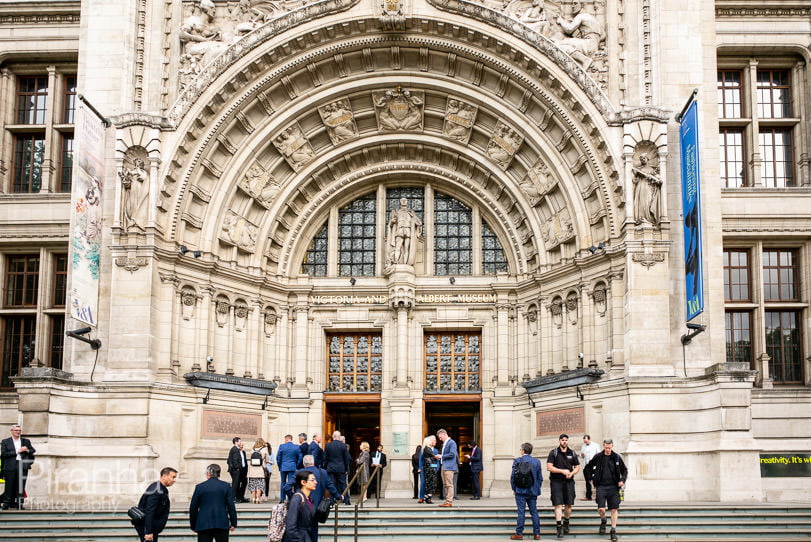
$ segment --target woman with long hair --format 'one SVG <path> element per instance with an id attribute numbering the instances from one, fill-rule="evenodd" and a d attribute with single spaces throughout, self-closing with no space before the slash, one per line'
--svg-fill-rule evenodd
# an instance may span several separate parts
<path id="1" fill-rule="evenodd" d="M 368 442 L 364 441 L 360 445 L 360 452 L 356 459 L 356 463 L 358 471 L 357 482 L 362 489 L 363 487 L 361 498 L 364 503 L 367 499 L 366 492 L 367 488 L 365 486 L 369 483 L 371 457 L 370 456 L 370 446 Z"/>
<path id="2" fill-rule="evenodd" d="M 283 542 L 312 542 L 310 531 L 315 525 L 315 508 L 310 497 L 312 492 L 316 490 L 317 482 L 315 474 L 308 470 L 299 470 L 295 476 L 294 487 L 295 491 L 290 500 L 287 515 L 285 519 L 285 530 Z"/>
<path id="3" fill-rule="evenodd" d="M 251 452 L 248 457 L 248 469 L 247 476 L 248 480 L 247 489 L 252 495 L 251 502 L 258 505 L 261 501 L 262 495 L 265 490 L 265 480 L 266 464 L 268 460 L 268 454 L 265 441 L 260 437 L 254 444 Z"/>
<path id="4" fill-rule="evenodd" d="M 438 462 L 434 456 L 439 453 L 436 448 L 436 436 L 430 435 L 424 439 L 422 447 L 423 471 L 425 481 L 424 486 L 424 502 L 428 504 L 432 504 L 432 495 L 436 488 L 438 473 Z"/>

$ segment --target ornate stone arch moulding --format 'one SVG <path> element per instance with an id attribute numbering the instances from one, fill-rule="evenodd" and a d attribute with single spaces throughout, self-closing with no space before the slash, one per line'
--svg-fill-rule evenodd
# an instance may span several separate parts
<path id="1" fill-rule="evenodd" d="M 433 180 L 440 179 L 452 183 L 473 196 L 489 209 L 508 238 L 510 248 L 504 247 L 515 256 L 516 273 L 520 275 L 528 272 L 527 256 L 528 250 L 515 224 L 527 221 L 528 217 L 517 209 L 513 211 L 519 213 L 519 221 L 510 215 L 486 189 L 471 179 L 439 165 L 415 162 L 388 162 L 354 170 L 332 183 L 311 200 L 308 206 L 301 210 L 299 217 L 281 241 L 278 260 L 278 275 L 287 275 L 296 264 L 292 259 L 299 254 L 301 244 L 308 242 L 302 235 L 319 210 L 327 203 L 353 190 L 361 184 L 374 184 L 376 177 L 398 174 L 423 175 Z M 266 252 L 266 257 L 275 258 Z M 272 234 L 268 244 L 273 242 Z"/>

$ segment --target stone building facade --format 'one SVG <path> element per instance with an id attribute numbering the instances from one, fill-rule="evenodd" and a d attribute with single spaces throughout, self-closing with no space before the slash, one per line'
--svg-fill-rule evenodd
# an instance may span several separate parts
<path id="1" fill-rule="evenodd" d="M 547 0 L 238 0 L 45 0 L 0 3 L 0 268 L 3 359 L 0 422 L 22 424 L 39 451 L 28 493 L 43 506 L 77 502 L 116 506 L 130 502 L 163 465 L 180 469 L 177 495 L 188 495 L 210 461 L 223 462 L 233 435 L 279 444 L 285 434 L 343 431 L 354 448 L 362 438 L 383 443 L 390 455 L 385 484 L 387 495 L 410 497 L 410 455 L 426 433 L 445 425 L 459 441 L 477 440 L 485 450 L 484 494 L 507 496 L 510 463 L 521 441 L 551 450 L 560 432 L 613 438 L 632 470 L 627 499 L 752 501 L 806 499 L 803 477 L 761 478 L 760 455 L 811 451 L 811 312 L 811 229 L 809 156 L 811 91 L 806 70 L 811 40 L 811 7 L 788 0 L 597 0 L 590 2 Z M 678 114 L 695 88 L 699 108 L 704 311 L 690 322 L 706 329 L 686 344 L 685 269 Z M 96 256 L 90 284 L 98 290 L 88 338 L 102 341 L 99 349 L 63 334 L 88 325 L 73 317 L 88 250 Z"/>

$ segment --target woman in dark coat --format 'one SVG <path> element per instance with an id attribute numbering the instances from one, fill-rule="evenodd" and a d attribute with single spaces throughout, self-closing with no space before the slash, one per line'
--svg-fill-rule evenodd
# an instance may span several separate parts
<path id="1" fill-rule="evenodd" d="M 290 500 L 288 511 L 285 521 L 285 530 L 283 542 L 312 542 L 310 531 L 316 523 L 314 515 L 315 509 L 310 497 L 311 492 L 315 490 L 317 483 L 315 474 L 307 469 L 296 472 L 294 486 L 296 490 Z"/>
<path id="2" fill-rule="evenodd" d="M 424 499 L 424 503 L 432 504 L 431 498 L 437 486 L 438 470 L 438 463 L 435 456 L 438 452 L 435 447 L 436 443 L 436 436 L 430 435 L 424 439 L 422 450 L 423 458 L 423 470 L 425 482 Z"/>

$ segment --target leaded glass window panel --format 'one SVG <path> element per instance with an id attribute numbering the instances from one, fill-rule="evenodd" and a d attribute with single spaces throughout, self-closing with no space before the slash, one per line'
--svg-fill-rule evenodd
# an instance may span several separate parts
<path id="1" fill-rule="evenodd" d="M 347 334 L 331 335 L 328 340 L 328 356 L 327 379 L 329 392 L 347 393 L 362 392 L 380 392 L 382 388 L 382 339 L 380 335 L 364 333 L 349 333 Z"/>
<path id="2" fill-rule="evenodd" d="M 327 222 L 323 226 L 314 237 L 305 255 L 301 268 L 301 273 L 319 277 L 326 276 L 327 272 L 328 240 L 328 233 Z"/>
<path id="3" fill-rule="evenodd" d="M 434 273 L 439 276 L 458 275 L 470 275 L 472 271 L 472 210 L 457 200 L 445 194 L 437 193 L 435 197 L 434 224 L 435 233 L 434 242 Z"/>
<path id="4" fill-rule="evenodd" d="M 492 275 L 501 272 L 507 272 L 508 268 L 507 261 L 501 244 L 498 238 L 486 222 L 482 220 L 482 256 L 483 274 Z"/>
<path id="5" fill-rule="evenodd" d="M 425 391 L 470 393 L 480 391 L 480 334 L 476 332 L 447 332 L 445 333 L 432 333 L 424 335 L 425 385 Z"/>
<path id="6" fill-rule="evenodd" d="M 421 187 L 395 187 L 387 189 L 386 194 L 386 217 L 387 223 L 391 216 L 391 211 L 400 208 L 400 198 L 405 198 L 408 202 L 408 208 L 414 212 L 424 224 L 424 189 Z"/>
<path id="7" fill-rule="evenodd" d="M 339 250 L 339 276 L 373 276 L 375 272 L 376 230 L 376 204 L 374 194 L 370 194 L 354 201 L 345 207 L 339 210 L 339 226 L 338 230 Z"/>

